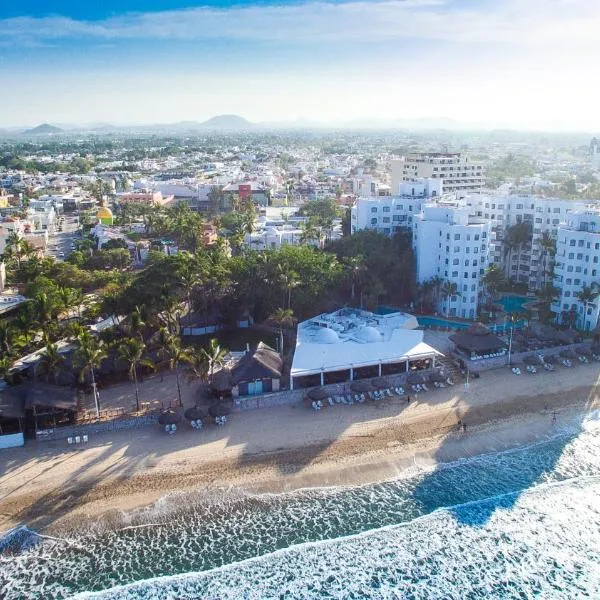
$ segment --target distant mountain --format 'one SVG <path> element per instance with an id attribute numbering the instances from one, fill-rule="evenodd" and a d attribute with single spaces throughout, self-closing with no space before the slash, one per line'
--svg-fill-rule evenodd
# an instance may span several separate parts
<path id="1" fill-rule="evenodd" d="M 54 134 L 64 132 L 61 128 L 45 123 L 33 128 L 24 131 L 22 135 L 41 135 Z"/>
<path id="2" fill-rule="evenodd" d="M 207 129 L 234 130 L 242 130 L 251 128 L 255 125 L 239 115 L 218 115 L 207 120 L 199 124 L 200 128 Z"/>

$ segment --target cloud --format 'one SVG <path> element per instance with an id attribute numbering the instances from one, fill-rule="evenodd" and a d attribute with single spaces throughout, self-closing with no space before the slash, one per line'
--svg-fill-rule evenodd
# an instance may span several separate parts
<path id="1" fill-rule="evenodd" d="M 377 2 L 351 1 L 342 3 L 312 2 L 301 4 L 219 8 L 203 7 L 170 11 L 127 14 L 96 21 L 77 20 L 61 16 L 37 18 L 25 16 L 0 20 L 0 38 L 11 39 L 18 43 L 77 39 L 95 43 L 116 40 L 172 40 L 176 41 L 223 40 L 293 44 L 311 42 L 331 43 L 342 42 L 363 43 L 398 40 L 424 40 L 482 44 L 492 43 L 530 46 L 595 42 L 600 25 L 600 3 L 588 0 L 512 0 L 473 2 L 457 0 L 382 0 Z"/>

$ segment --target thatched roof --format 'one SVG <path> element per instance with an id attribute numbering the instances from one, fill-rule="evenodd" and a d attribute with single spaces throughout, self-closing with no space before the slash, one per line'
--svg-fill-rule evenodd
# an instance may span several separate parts
<path id="1" fill-rule="evenodd" d="M 505 345 L 501 339 L 480 323 L 472 324 L 467 330 L 459 331 L 448 338 L 457 346 L 472 351 L 479 352 L 494 351 L 503 348 Z"/>
<path id="2" fill-rule="evenodd" d="M 211 405 L 209 409 L 209 414 L 214 417 L 226 416 L 231 413 L 231 404 L 221 402 L 216 404 Z"/>
<path id="3" fill-rule="evenodd" d="M 241 382 L 254 381 L 258 379 L 281 378 L 283 362 L 279 354 L 273 349 L 260 341 L 255 350 L 247 353 L 231 368 L 231 379 L 234 386 Z"/>
<path id="4" fill-rule="evenodd" d="M 162 425 L 166 425 L 177 424 L 181 419 L 181 415 L 180 411 L 171 408 L 163 411 L 159 416 L 158 422 Z"/>
<path id="5" fill-rule="evenodd" d="M 78 398 L 75 390 L 71 388 L 36 382 L 31 382 L 6 389 L 1 395 L 19 399 L 23 404 L 24 409 L 41 408 L 52 408 L 76 411 L 78 406 Z"/>
<path id="6" fill-rule="evenodd" d="M 196 420 L 201 419 L 207 416 L 208 410 L 203 407 L 197 406 L 189 408 L 184 412 L 184 417 L 189 420 Z"/>
<path id="7" fill-rule="evenodd" d="M 11 388 L 7 388 L 0 393 L 0 419 L 19 419 L 25 417 L 25 399 L 19 394 L 14 393 Z"/>
<path id="8" fill-rule="evenodd" d="M 310 390 L 307 395 L 311 400 L 324 400 L 330 396 L 329 392 L 323 388 L 318 387 Z"/>
<path id="9" fill-rule="evenodd" d="M 231 372 L 229 368 L 223 368 L 212 375 L 211 379 L 211 387 L 218 392 L 222 392 L 230 390 L 233 386 Z"/>

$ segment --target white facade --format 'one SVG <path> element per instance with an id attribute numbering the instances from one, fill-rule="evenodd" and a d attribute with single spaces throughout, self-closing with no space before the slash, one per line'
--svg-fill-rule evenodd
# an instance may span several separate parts
<path id="1" fill-rule="evenodd" d="M 413 182 L 405 182 L 398 187 L 399 195 L 395 196 L 388 196 L 359 198 L 351 210 L 351 233 L 366 229 L 374 229 L 380 233 L 387 235 L 391 235 L 401 227 L 412 227 L 415 215 L 420 213 L 424 204 L 439 196 L 441 192 L 441 180 L 424 179 Z"/>
<path id="2" fill-rule="evenodd" d="M 474 218 L 471 214 L 471 209 L 460 201 L 424 205 L 422 214 L 416 218 L 413 228 L 413 240 L 417 262 L 417 282 L 422 283 L 435 277 L 456 284 L 458 294 L 447 298 L 440 298 L 439 311 L 447 315 L 470 319 L 477 318 L 479 297 L 482 290 L 481 279 L 489 262 L 489 244 L 491 233 L 491 222 Z"/>
<path id="3" fill-rule="evenodd" d="M 402 158 L 391 161 L 391 181 L 392 195 L 399 193 L 399 187 L 402 183 L 424 178 L 442 179 L 442 193 L 455 192 L 461 195 L 478 192 L 485 186 L 485 171 L 483 165 L 471 162 L 469 158 L 459 153 L 413 153 Z"/>
<path id="4" fill-rule="evenodd" d="M 554 285 L 560 289 L 560 297 L 552 306 L 552 311 L 556 313 L 558 322 L 567 323 L 570 319 L 569 313 L 576 315 L 576 327 L 590 331 L 597 327 L 600 314 L 600 298 L 596 297 L 587 307 L 576 297 L 584 286 L 590 286 L 600 283 L 600 210 L 596 209 L 570 213 L 567 222 L 559 227 L 557 238 L 557 248 L 554 271 Z"/>

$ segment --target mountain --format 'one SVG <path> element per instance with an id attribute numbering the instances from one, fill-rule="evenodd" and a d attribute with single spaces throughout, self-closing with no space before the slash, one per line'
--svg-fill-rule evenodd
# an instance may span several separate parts
<path id="1" fill-rule="evenodd" d="M 50 124 L 45 123 L 33 128 L 24 131 L 22 135 L 42 135 L 55 134 L 63 132 L 61 128 L 50 125 Z"/>
<path id="2" fill-rule="evenodd" d="M 243 130 L 252 128 L 255 125 L 239 115 L 219 115 L 206 120 L 198 125 L 203 129 L 235 130 Z"/>

